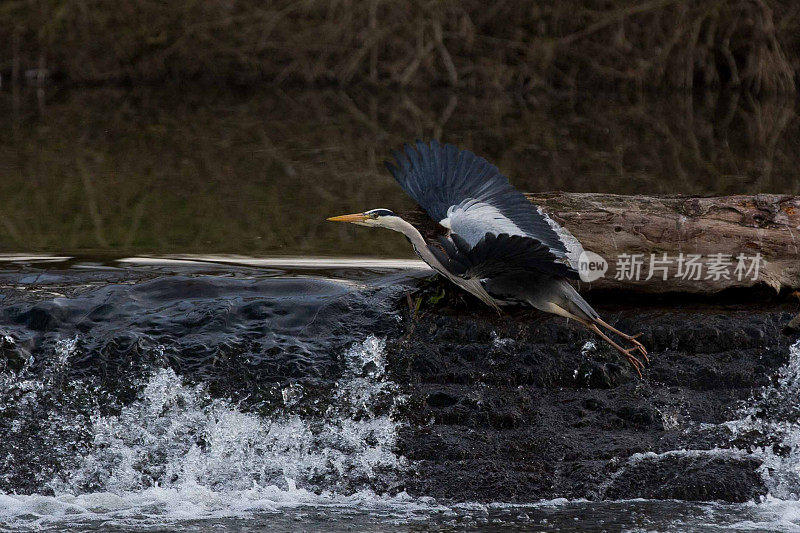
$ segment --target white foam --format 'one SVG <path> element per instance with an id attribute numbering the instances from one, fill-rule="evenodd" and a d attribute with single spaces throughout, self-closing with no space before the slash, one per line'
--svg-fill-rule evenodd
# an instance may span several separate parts
<path id="1" fill-rule="evenodd" d="M 188 384 L 171 369 L 155 370 L 145 383 L 138 397 L 115 416 L 92 416 L 90 426 L 91 442 L 71 466 L 48 483 L 54 496 L 0 494 L 0 524 L 25 527 L 98 520 L 141 523 L 231 516 L 238 517 L 254 511 L 266 512 L 297 505 L 347 505 L 357 502 L 376 505 L 383 501 L 402 502 L 406 496 L 380 497 L 363 488 L 381 479 L 388 483 L 408 466 L 406 459 L 394 453 L 399 425 L 393 418 L 396 408 L 404 399 L 396 385 L 385 377 L 385 341 L 371 336 L 363 342 L 354 344 L 344 355 L 345 369 L 324 415 L 302 417 L 291 409 L 298 400 L 297 386 L 290 386 L 290 399 L 284 409 L 268 418 L 243 411 L 229 401 L 210 397 L 203 385 Z M 52 369 L 64 366 L 76 349 L 78 338 L 58 342 Z M 48 384 L 43 381 L 30 380 L 31 402 Z M 17 390 L 26 384 L 16 381 Z"/>
<path id="2" fill-rule="evenodd" d="M 794 501 L 800 499 L 800 339 L 790 349 L 789 359 L 786 365 L 780 369 L 776 383 L 763 389 L 760 394 L 748 402 L 740 411 L 742 418 L 724 424 L 732 433 L 734 437 L 747 433 L 758 434 L 776 443 L 752 451 L 762 460 L 760 472 L 769 491 L 769 495 L 776 499 Z"/>
<path id="3" fill-rule="evenodd" d="M 358 509 L 364 512 L 386 513 L 396 517 L 408 517 L 420 512 L 429 513 L 439 507 L 429 499 L 413 499 L 405 493 L 383 497 L 365 489 L 347 496 L 328 491 L 316 493 L 291 485 L 287 489 L 273 485 L 234 491 L 215 491 L 206 486 L 186 484 L 179 488 L 167 488 L 156 486 L 133 492 L 95 492 L 77 495 L 61 494 L 56 496 L 0 494 L 0 525 L 6 525 L 14 529 L 38 529 L 56 526 L 67 527 L 90 523 L 141 528 L 153 526 L 163 526 L 180 522 L 226 518 L 246 519 L 257 515 L 282 512 L 299 508 Z"/>

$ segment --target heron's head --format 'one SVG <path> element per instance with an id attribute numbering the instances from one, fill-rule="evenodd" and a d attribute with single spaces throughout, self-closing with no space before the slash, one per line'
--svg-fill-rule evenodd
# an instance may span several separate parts
<path id="1" fill-rule="evenodd" d="M 327 221 L 347 222 L 363 226 L 378 227 L 382 227 L 398 231 L 402 231 L 399 225 L 403 222 L 402 218 L 391 211 L 387 209 L 379 208 L 360 213 L 339 216 L 328 218 Z"/>

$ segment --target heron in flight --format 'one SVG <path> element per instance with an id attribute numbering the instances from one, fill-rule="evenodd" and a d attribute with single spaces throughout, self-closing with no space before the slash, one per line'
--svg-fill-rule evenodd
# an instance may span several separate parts
<path id="1" fill-rule="evenodd" d="M 526 199 L 493 164 L 470 152 L 434 140 L 429 143 L 418 141 L 392 153 L 396 161 L 384 163 L 404 191 L 424 210 L 401 217 L 387 209 L 380 208 L 354 214 L 332 217 L 327 220 L 391 229 L 405 235 L 419 257 L 440 274 L 495 309 L 511 304 L 526 304 L 542 311 L 573 319 L 595 333 L 626 357 L 640 376 L 643 365 L 636 355 L 642 355 L 647 361 L 647 351 L 634 335 L 629 335 L 607 324 L 568 282 L 579 278 L 576 255 L 583 249 L 575 238 Z M 617 335 L 627 347 L 617 343 L 606 332 Z"/>

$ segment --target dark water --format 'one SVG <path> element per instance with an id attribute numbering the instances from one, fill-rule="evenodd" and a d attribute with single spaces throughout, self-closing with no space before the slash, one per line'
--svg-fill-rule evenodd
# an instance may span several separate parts
<path id="1" fill-rule="evenodd" d="M 389 150 L 415 137 L 436 137 L 470 148 L 496 162 L 520 189 L 692 194 L 799 192 L 800 134 L 794 103 L 718 96 L 543 95 L 531 97 L 325 91 L 289 93 L 266 89 L 243 92 L 104 88 L 73 90 L 48 89 L 14 94 L 0 92 L 0 374 L 0 529 L 295 531 L 341 530 L 410 531 L 514 528 L 531 531 L 800 530 L 800 432 L 789 422 L 757 429 L 779 435 L 787 452 L 778 457 L 763 449 L 772 494 L 764 502 L 739 505 L 664 501 L 554 501 L 515 505 L 436 501 L 403 493 L 402 480 L 414 466 L 397 451 L 406 397 L 387 369 L 385 339 L 403 328 L 400 310 L 407 289 L 429 273 L 412 260 L 406 241 L 397 235 L 322 222 L 327 216 L 375 207 L 401 208 L 410 204 L 380 165 Z M 795 347 L 781 383 L 770 395 L 793 410 L 800 388 L 800 347 Z M 745 414 L 730 424 L 752 430 Z"/>
<path id="2" fill-rule="evenodd" d="M 497 164 L 519 189 L 533 191 L 555 190 L 669 194 L 800 193 L 796 170 L 800 163 L 800 128 L 794 100 L 758 100 L 734 94 L 629 95 L 572 93 L 519 97 L 504 93 L 477 96 L 447 92 L 283 91 L 267 89 L 239 92 L 191 89 L 109 88 L 63 90 L 50 88 L 16 94 L 0 92 L 0 252 L 105 253 L 116 257 L 146 253 L 233 253 L 251 256 L 312 255 L 411 257 L 404 238 L 322 223 L 324 217 L 379 207 L 398 209 L 411 205 L 381 165 L 392 150 L 413 139 L 435 137 L 473 150 Z"/>

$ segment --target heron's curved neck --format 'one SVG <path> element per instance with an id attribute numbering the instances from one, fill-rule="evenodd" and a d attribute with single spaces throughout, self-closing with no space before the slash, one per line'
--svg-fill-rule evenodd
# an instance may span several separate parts
<path id="1" fill-rule="evenodd" d="M 384 227 L 404 234 L 417 249 L 426 248 L 426 243 L 420 232 L 410 223 L 398 216 L 394 216 L 383 223 Z"/>
<path id="2" fill-rule="evenodd" d="M 419 231 L 413 225 L 399 217 L 395 217 L 384 227 L 403 233 L 411 243 L 419 257 L 435 270 L 452 279 L 445 269 L 429 248 L 427 243 Z"/>

